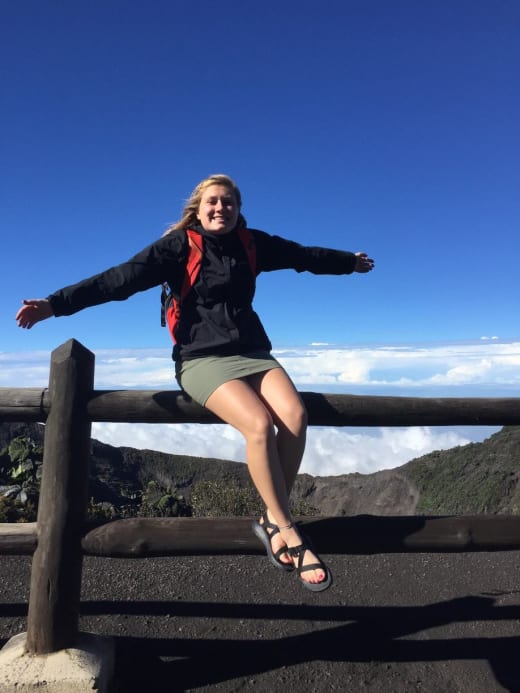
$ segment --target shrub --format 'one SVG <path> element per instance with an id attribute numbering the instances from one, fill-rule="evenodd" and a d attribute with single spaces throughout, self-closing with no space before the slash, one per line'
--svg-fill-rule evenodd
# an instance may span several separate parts
<path id="1" fill-rule="evenodd" d="M 168 517 L 187 516 L 191 515 L 191 510 L 184 500 L 183 496 L 177 495 L 176 492 L 167 492 L 160 484 L 155 481 L 150 481 L 142 495 L 142 502 L 137 514 L 142 517 Z"/>
<path id="2" fill-rule="evenodd" d="M 260 516 L 264 511 L 264 505 L 253 485 L 249 484 L 242 486 L 235 482 L 230 482 L 222 480 L 203 480 L 194 485 L 191 497 L 193 515 L 201 517 L 236 516 Z M 291 511 L 294 516 L 306 516 L 319 514 L 317 510 L 300 496 L 291 501 Z"/>
<path id="3" fill-rule="evenodd" d="M 37 513 L 36 505 L 31 502 L 24 505 L 20 501 L 10 498 L 0 497 L 0 522 L 5 523 L 13 523 L 32 522 L 36 521 Z"/>
<path id="4" fill-rule="evenodd" d="M 229 482 L 218 480 L 203 480 L 194 485 L 191 496 L 192 511 L 194 516 L 205 517 L 232 516 L 255 516 L 263 513 L 263 506 L 259 497 L 252 485 L 241 486 L 234 482 Z"/>

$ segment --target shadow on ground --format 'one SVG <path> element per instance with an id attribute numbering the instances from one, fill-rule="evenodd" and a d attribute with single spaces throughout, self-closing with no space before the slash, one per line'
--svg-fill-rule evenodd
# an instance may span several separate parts
<path id="1" fill-rule="evenodd" d="M 248 605 L 235 603 L 126 601 L 88 601 L 81 604 L 82 616 L 165 616 L 198 619 L 276 620 L 282 623 L 294 620 L 327 623 L 328 627 L 294 636 L 273 639 L 157 637 L 138 637 L 116 636 L 116 680 L 115 693 L 135 693 L 145 691 L 180 691 L 208 687 L 245 677 L 252 679 L 266 672 L 296 665 L 325 662 L 341 662 L 402 663 L 482 660 L 489 663 L 498 684 L 508 691 L 520 691 L 520 671 L 517 665 L 520 637 L 452 637 L 433 639 L 414 638 L 413 634 L 455 623 L 514 621 L 520 620 L 520 606 L 495 606 L 495 595 L 466 597 L 418 607 L 362 607 L 262 604 Z M 27 603 L 0 604 L 0 615 L 9 618 L 24 618 L 27 613 Z"/>
<path id="2" fill-rule="evenodd" d="M 117 691 L 128 693 L 146 690 L 179 691 L 215 685 L 224 681 L 245 677 L 252 679 L 262 673 L 293 665 L 312 662 L 439 662 L 451 660 L 482 660 L 488 662 L 499 684 L 509 691 L 520 691 L 520 672 L 517 667 L 520 637 L 459 637 L 431 639 L 414 638 L 412 634 L 449 624 L 520 619 L 520 606 L 496 606 L 494 595 L 469 597 L 418 607 L 365 607 L 259 604 L 254 605 L 189 602 L 87 602 L 82 604 L 82 615 L 113 614 L 169 616 L 196 619 L 265 619 L 282 621 L 303 620 L 331 624 L 321 629 L 294 636 L 271 639 L 221 639 L 116 637 L 116 653 Z"/>

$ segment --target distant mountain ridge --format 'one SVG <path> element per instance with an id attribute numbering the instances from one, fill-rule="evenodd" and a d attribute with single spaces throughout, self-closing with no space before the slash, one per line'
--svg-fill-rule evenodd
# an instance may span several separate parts
<path id="1" fill-rule="evenodd" d="M 293 492 L 323 515 L 355 515 L 362 514 L 385 515 L 498 513 L 518 514 L 520 510 L 520 427 L 505 427 L 481 443 L 473 443 L 443 451 L 435 451 L 394 469 L 364 475 L 357 473 L 328 477 L 299 474 Z M 250 482 L 246 464 L 216 459 L 208 459 L 123 447 L 115 447 L 91 439 L 91 469 L 90 494 L 99 502 L 114 503 L 141 491 L 151 480 L 167 490 L 180 491 L 188 501 L 194 485 L 201 481 L 222 482 L 245 487 Z M 14 438 L 25 435 L 41 445 L 44 427 L 39 424 L 4 423 L 0 424 L 0 451 Z"/>

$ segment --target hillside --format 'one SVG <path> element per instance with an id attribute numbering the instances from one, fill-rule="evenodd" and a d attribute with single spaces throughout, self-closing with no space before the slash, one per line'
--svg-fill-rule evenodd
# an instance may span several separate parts
<path id="1" fill-rule="evenodd" d="M 515 514 L 520 513 L 520 427 L 505 427 L 484 441 L 441 451 L 435 451 L 396 468 L 368 475 L 352 474 L 333 477 L 300 477 L 295 488 L 325 515 L 353 515 L 366 513 L 379 515 L 480 514 L 488 513 Z"/>
<path id="2" fill-rule="evenodd" d="M 520 512 L 520 427 L 506 427 L 481 443 L 475 443 L 445 451 L 437 451 L 413 460 L 398 468 L 365 475 L 357 473 L 331 477 L 315 477 L 305 474 L 298 477 L 293 494 L 305 508 L 322 515 L 351 515 L 364 514 L 387 515 L 430 514 L 515 513 Z M 156 509 L 162 507 L 164 514 L 191 514 L 194 488 L 199 495 L 204 488 L 206 508 L 212 497 L 219 504 L 228 488 L 249 493 L 250 485 L 246 465 L 235 462 L 167 454 L 159 452 L 107 445 L 93 439 L 91 443 L 91 468 L 90 495 L 94 503 L 118 509 L 129 506 L 137 498 L 143 499 Z M 13 439 L 25 436 L 41 446 L 44 428 L 38 424 L 2 423 L 0 427 L 0 451 L 4 452 Z M 242 499 L 239 504 L 235 496 L 232 506 L 226 506 L 229 515 L 235 506 L 252 507 Z M 6 478 L 0 480 L 0 496 L 6 485 Z M 0 471 L 5 476 L 5 464 Z"/>
<path id="3" fill-rule="evenodd" d="M 400 472 L 415 484 L 419 492 L 419 500 L 415 510 L 419 514 L 464 514 L 485 513 L 518 514 L 520 510 L 520 427 L 505 427 L 481 443 L 474 443 L 444 451 L 437 451 L 411 461 L 400 468 Z"/>

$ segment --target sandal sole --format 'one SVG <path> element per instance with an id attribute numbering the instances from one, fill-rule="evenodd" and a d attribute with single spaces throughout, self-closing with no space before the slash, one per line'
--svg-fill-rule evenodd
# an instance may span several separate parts
<path id="1" fill-rule="evenodd" d="M 268 558 L 275 567 L 286 572 L 293 572 L 296 567 L 292 564 L 285 564 L 282 562 L 277 560 L 273 553 L 269 537 L 266 531 L 258 521 L 254 521 L 252 524 L 252 528 L 253 532 L 262 543 L 266 551 Z"/>

